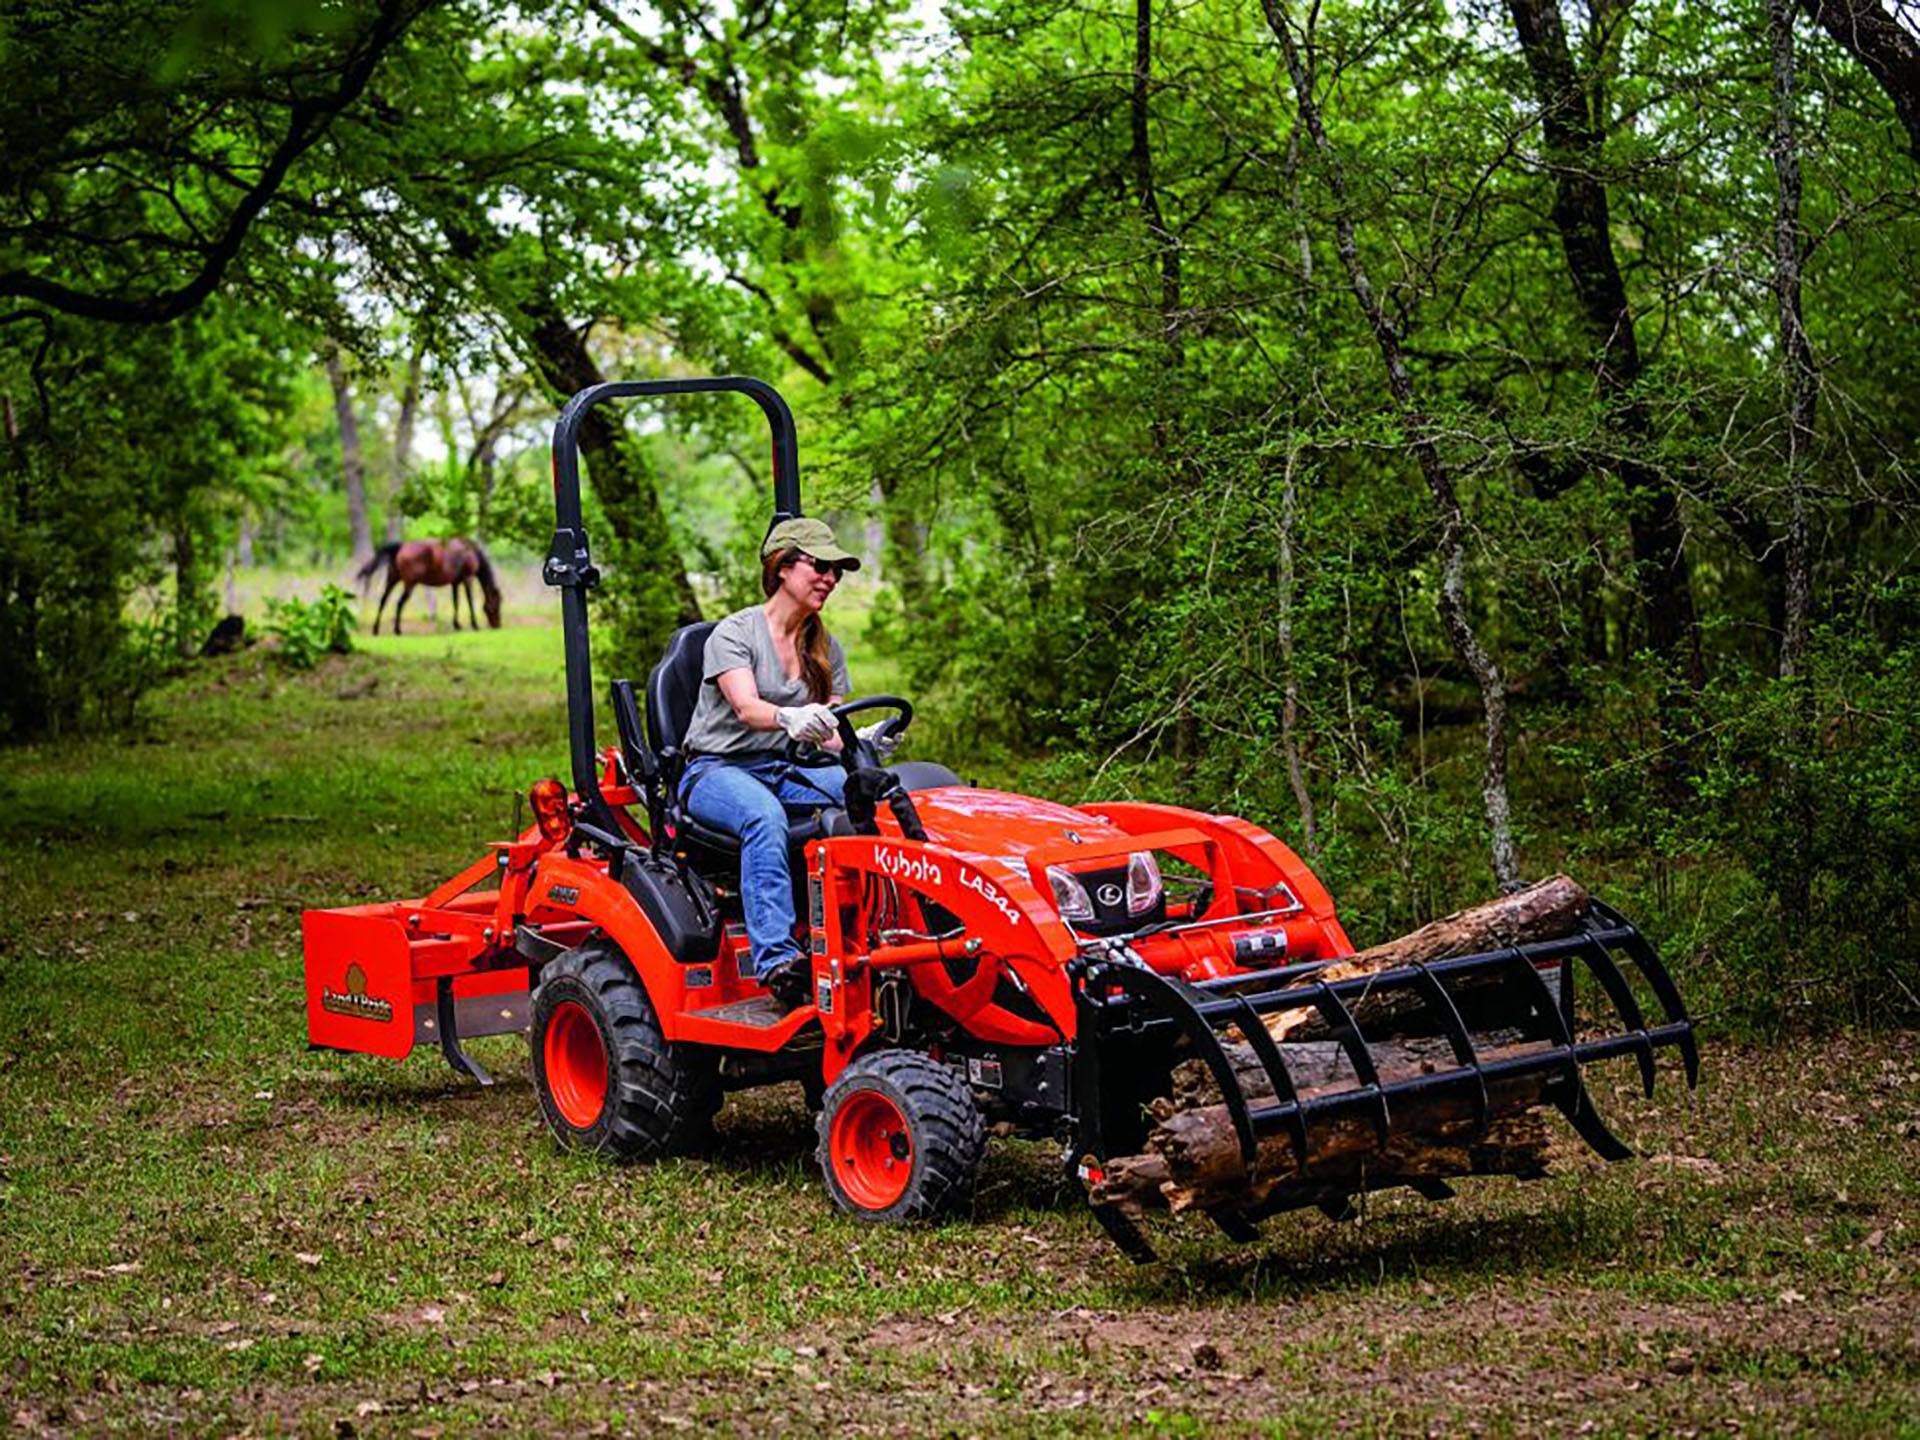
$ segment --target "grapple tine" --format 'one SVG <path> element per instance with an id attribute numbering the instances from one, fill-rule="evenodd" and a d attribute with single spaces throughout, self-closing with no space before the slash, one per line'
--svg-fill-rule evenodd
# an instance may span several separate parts
<path id="1" fill-rule="evenodd" d="M 1303 1176 L 1307 1173 L 1309 1161 L 1309 1144 L 1304 1115 L 1298 1103 L 1298 1093 L 1288 1068 L 1272 1036 L 1251 1004 L 1243 997 L 1235 997 L 1239 1027 L 1246 1036 L 1272 1083 L 1277 1098 L 1286 1108 L 1286 1119 L 1299 1170 Z"/>
<path id="2" fill-rule="evenodd" d="M 1247 1100 L 1219 1038 L 1204 1015 L 1197 1010 L 1180 983 L 1130 965 L 1108 963 L 1089 975 L 1088 984 L 1114 983 L 1128 993 L 1149 1001 L 1181 1027 L 1216 1080 L 1228 1109 L 1240 1145 L 1243 1166 L 1250 1174 L 1257 1160 L 1257 1141 Z"/>
<path id="3" fill-rule="evenodd" d="M 1391 1125 L 1390 1115 L 1378 1072 L 1366 1043 L 1351 1012 L 1335 992 L 1323 981 L 1304 988 L 1309 1002 L 1319 1010 L 1348 1056 L 1360 1081 L 1360 1093 L 1370 1092 L 1374 1102 L 1372 1117 L 1380 1149 L 1388 1144 Z"/>
<path id="4" fill-rule="evenodd" d="M 1654 992 L 1669 1022 L 1686 1024 L 1688 1028 L 1676 1041 L 1681 1053 L 1689 1088 L 1697 1088 L 1699 1069 L 1698 1047 L 1689 1015 L 1669 971 L 1640 931 L 1611 907 L 1597 900 L 1591 900 L 1591 909 L 1606 925 L 1626 931 L 1623 946 Z"/>
<path id="5" fill-rule="evenodd" d="M 1223 1205 L 1208 1208 L 1207 1213 L 1224 1235 L 1237 1243 L 1251 1243 L 1260 1239 L 1258 1229 L 1248 1218 L 1233 1207 Z"/>
<path id="6" fill-rule="evenodd" d="M 1609 1129 L 1594 1106 L 1584 1084 L 1573 1036 L 1554 996 L 1536 967 L 1517 947 L 1509 952 L 1511 964 L 1524 975 L 1534 1006 L 1549 1030 L 1549 1036 L 1564 1052 L 1564 1082 L 1554 1094 L 1553 1101 L 1581 1137 L 1606 1160 L 1615 1161 L 1630 1158 L 1633 1152 Z"/>
<path id="7" fill-rule="evenodd" d="M 1472 1073 L 1474 1082 L 1473 1099 L 1475 1114 L 1474 1139 L 1484 1136 L 1491 1124 L 1491 1108 L 1483 1070 L 1469 1032 L 1454 1002 L 1442 983 L 1423 963 L 1414 962 L 1412 968 L 1418 976 L 1417 988 L 1443 1026 L 1457 1062 Z"/>
<path id="8" fill-rule="evenodd" d="M 1138 1225 L 1116 1205 L 1108 1203 L 1091 1205 L 1094 1216 L 1117 1246 L 1137 1264 L 1151 1264 L 1158 1260 L 1158 1256 Z"/>
<path id="9" fill-rule="evenodd" d="M 1652 1042 L 1646 1032 L 1644 1016 L 1625 976 L 1614 962 L 1605 943 L 1597 938 L 1590 938 L 1577 954 L 1584 959 L 1616 1008 L 1626 1028 L 1637 1036 L 1639 1042 L 1635 1052 L 1646 1096 L 1650 1098 L 1655 1094 L 1655 1064 Z M 1571 955 L 1563 967 L 1562 999 L 1570 994 Z M 1562 1012 L 1571 1027 L 1572 1019 L 1563 1005 Z"/>

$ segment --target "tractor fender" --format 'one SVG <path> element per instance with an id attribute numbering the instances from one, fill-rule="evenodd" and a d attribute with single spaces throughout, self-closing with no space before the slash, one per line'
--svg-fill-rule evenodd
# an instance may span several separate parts
<path id="1" fill-rule="evenodd" d="M 527 919 L 536 926 L 570 919 L 587 921 L 606 934 L 627 959 L 644 988 L 668 1040 L 679 1039 L 680 1018 L 685 1009 L 689 977 L 699 978 L 700 968 L 676 963 L 635 897 L 600 864 L 551 852 L 539 861 L 538 874 L 527 898 Z M 705 966 L 707 982 L 711 983 L 712 965 Z"/>

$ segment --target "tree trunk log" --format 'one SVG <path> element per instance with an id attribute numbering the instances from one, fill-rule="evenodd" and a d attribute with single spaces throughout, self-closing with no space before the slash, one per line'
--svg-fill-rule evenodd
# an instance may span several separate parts
<path id="1" fill-rule="evenodd" d="M 1322 968 L 1311 979 L 1329 982 L 1406 966 L 1559 937 L 1578 931 L 1591 903 L 1585 888 L 1561 873 L 1512 893 L 1440 918 L 1405 936 L 1369 948 Z M 1386 1029 L 1427 1008 L 1415 991 L 1395 990 L 1346 1002 L 1364 1032 Z M 1285 1010 L 1266 1017 L 1267 1028 L 1279 1040 L 1324 1037 L 1327 1028 L 1315 1010 Z M 1505 982 L 1503 977 L 1491 975 L 1450 984 L 1451 993 Z"/>
<path id="2" fill-rule="evenodd" d="M 1496 1173 L 1536 1175 L 1546 1171 L 1549 1136 L 1539 1116 L 1529 1113 L 1542 1101 L 1550 1073 L 1498 1080 L 1488 1086 L 1490 1125 L 1486 1135 L 1474 1138 L 1475 1113 L 1471 1091 L 1464 1087 L 1423 1098 L 1415 1115 L 1397 1114 L 1386 1145 L 1381 1147 L 1371 1119 L 1359 1112 L 1309 1124 L 1305 1169 L 1285 1130 L 1259 1139 L 1252 1180 L 1243 1167 L 1238 1140 L 1226 1105 L 1218 1104 L 1167 1115 L 1148 1138 L 1149 1152 L 1110 1161 L 1092 1195 L 1096 1203 L 1116 1203 L 1129 1212 L 1163 1205 L 1177 1212 L 1224 1203 L 1240 1208 L 1283 1208 L 1289 1193 L 1378 1188 L 1405 1179 Z M 1487 1051 L 1488 1058 L 1506 1058 L 1542 1048 L 1545 1042 L 1525 1042 Z M 1382 1079 L 1389 1080 L 1417 1073 L 1383 1055 Z M 1323 1096 L 1349 1087 L 1316 1087 Z"/>

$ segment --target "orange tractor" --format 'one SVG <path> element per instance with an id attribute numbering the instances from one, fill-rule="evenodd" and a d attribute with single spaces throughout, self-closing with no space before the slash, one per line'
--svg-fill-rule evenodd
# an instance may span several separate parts
<path id="1" fill-rule="evenodd" d="M 989 1121 L 1056 1142 L 1082 1178 L 1096 1183 L 1107 1158 L 1140 1150 L 1149 1106 L 1182 1060 L 1199 1060 L 1218 1084 L 1249 1170 L 1263 1136 L 1294 1135 L 1355 1113 L 1373 1118 L 1385 1145 L 1398 1116 L 1427 1094 L 1479 1092 L 1513 1074 L 1547 1076 L 1547 1096 L 1603 1154 L 1626 1153 L 1597 1117 L 1580 1079 L 1584 1061 L 1615 1055 L 1676 1047 L 1695 1071 L 1693 1030 L 1669 975 L 1635 929 L 1602 906 L 1579 936 L 1320 984 L 1315 972 L 1353 951 L 1328 893 L 1292 849 L 1244 820 L 1154 803 L 1066 804 L 971 786 L 929 761 L 887 765 L 855 735 L 850 716 L 883 709 L 896 733 L 913 719 L 907 700 L 874 696 L 837 707 L 848 802 L 792 823 L 793 874 L 813 983 L 806 1001 L 790 1009 L 745 975 L 736 842 L 697 823 L 676 800 L 707 624 L 678 631 L 640 696 L 622 679 L 609 690 L 619 743 L 597 745 L 586 603 L 597 578 L 580 515 L 577 433 L 588 408 L 618 397 L 735 391 L 758 402 L 773 431 L 774 522 L 801 514 L 793 419 L 780 395 L 756 379 L 604 383 L 573 397 L 557 423 L 553 453 L 558 522 L 544 577 L 561 591 L 573 785 L 545 778 L 530 790 L 535 822 L 420 899 L 306 912 L 303 923 L 310 1041 L 316 1046 L 402 1058 L 424 1041 L 481 1084 L 491 1080 L 461 1046 L 464 1037 L 530 1030 L 533 1083 L 545 1121 L 560 1142 L 631 1162 L 682 1151 L 698 1142 L 729 1090 L 799 1079 L 818 1108 L 819 1163 L 833 1201 L 856 1216 L 882 1221 L 938 1217 L 970 1199 Z M 1397 987 L 1415 996 L 1450 1042 L 1452 1063 L 1415 1076 L 1380 1077 L 1348 1002 Z M 1350 1057 L 1354 1082 L 1333 1093 L 1301 1094 L 1261 1017 L 1311 1007 Z M 1451 996 L 1494 973 L 1536 1043 L 1499 1058 L 1481 1055 Z M 1622 1016 L 1615 1033 L 1575 1036 L 1570 1001 L 1575 966 L 1593 973 Z M 1657 1025 L 1642 1017 L 1616 957 L 1638 969 L 1665 1013 Z M 1225 1050 L 1233 1033 L 1253 1043 L 1265 1083 L 1251 1090 Z M 1095 1212 L 1130 1254 L 1150 1254 L 1133 1221 L 1108 1204 Z"/>

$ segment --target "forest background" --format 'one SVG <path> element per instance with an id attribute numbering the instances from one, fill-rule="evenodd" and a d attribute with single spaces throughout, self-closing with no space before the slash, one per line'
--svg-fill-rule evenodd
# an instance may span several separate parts
<path id="1" fill-rule="evenodd" d="M 141 697 L 191 659 L 250 566 L 346 575 L 382 535 L 474 533 L 509 565 L 543 554 L 551 528 L 545 439 L 559 401 L 597 379 L 742 371 L 775 381 L 798 412 L 807 508 L 863 534 L 879 577 L 868 631 L 922 709 L 917 752 L 1066 799 L 1129 791 L 1247 815 L 1290 839 L 1378 934 L 1557 867 L 1587 879 L 1655 934 L 1716 1022 L 1773 1026 L 1808 1014 L 1885 1022 L 1920 1014 L 1920 581 L 1913 569 L 1920 359 L 1920 9 L 1902 0 L 1756 0 L 1738 5 L 985 0 L 934 7 L 809 0 L 491 5 L 433 0 L 8 0 L 0 14 L 0 743 L 34 746 L 139 727 Z M 769 485 L 756 413 L 703 402 L 587 429 L 592 532 L 606 571 L 603 648 L 642 672 L 675 624 L 746 601 Z"/>

